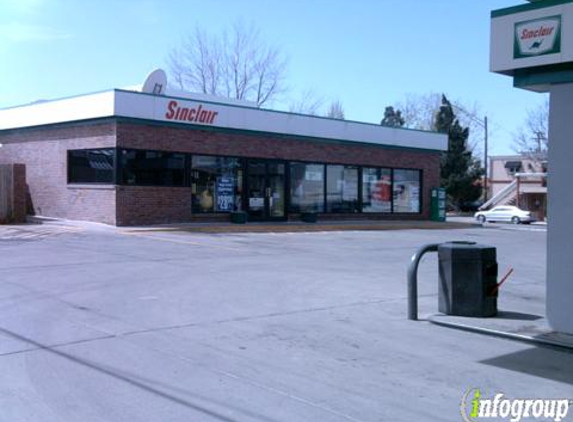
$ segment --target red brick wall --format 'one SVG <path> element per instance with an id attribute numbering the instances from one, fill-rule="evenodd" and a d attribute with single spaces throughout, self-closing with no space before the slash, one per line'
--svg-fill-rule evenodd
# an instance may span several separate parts
<path id="1" fill-rule="evenodd" d="M 116 200 L 118 187 L 113 185 L 79 185 L 71 184 L 66 187 L 64 207 L 65 207 L 65 218 L 75 220 L 79 220 L 101 222 L 108 224 L 116 224 Z"/>
<path id="2" fill-rule="evenodd" d="M 126 225 L 139 225 L 190 221 L 191 217 L 191 188 L 161 187 L 131 186 L 118 186 L 117 203 L 117 217 L 116 224 L 121 226 Z"/>
<path id="3" fill-rule="evenodd" d="M 421 169 L 423 176 L 422 214 L 387 215 L 382 218 L 429 218 L 430 189 L 439 186 L 439 152 L 393 149 L 367 145 L 352 145 L 322 141 L 311 141 L 282 136 L 217 132 L 179 127 L 127 122 L 119 121 L 117 127 L 117 146 L 129 148 L 166 150 L 204 154 L 227 155 L 242 157 L 274 158 L 281 159 L 378 166 L 401 168 Z M 166 190 L 164 195 L 172 195 Z"/>
<path id="4" fill-rule="evenodd" d="M 22 163 L 26 165 L 27 181 L 31 202 L 28 208 L 32 213 L 43 216 L 103 222 L 115 225 L 115 187 L 105 186 L 67 185 L 67 150 L 74 149 L 108 147 L 115 147 L 115 121 L 97 122 L 99 123 L 63 125 L 33 129 L 24 129 L 0 132 L 0 141 L 3 145 L 0 151 L 0 163 Z"/>
<path id="5" fill-rule="evenodd" d="M 45 216 L 103 222 L 111 224 L 128 225 L 190 221 L 191 215 L 191 193 L 189 188 L 137 187 L 100 185 L 67 185 L 67 149 L 120 147 L 187 152 L 193 153 L 296 160 L 419 169 L 423 171 L 423 214 L 387 215 L 381 218 L 429 218 L 430 189 L 439 185 L 439 153 L 411 150 L 395 149 L 366 145 L 352 145 L 322 141 L 310 141 L 287 136 L 206 131 L 168 125 L 137 123 L 130 121 L 106 119 L 102 121 L 59 125 L 44 127 L 0 132 L 0 143 L 5 144 L 0 151 L 0 163 L 22 163 L 26 165 L 28 182 L 33 212 Z"/>

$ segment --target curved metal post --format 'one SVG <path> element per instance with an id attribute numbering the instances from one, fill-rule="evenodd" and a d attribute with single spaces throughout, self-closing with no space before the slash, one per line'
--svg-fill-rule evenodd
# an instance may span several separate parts
<path id="1" fill-rule="evenodd" d="M 419 262 L 424 254 L 428 252 L 436 252 L 440 243 L 433 243 L 424 245 L 418 249 L 416 253 L 412 257 L 411 262 L 408 268 L 408 319 L 413 320 L 418 320 L 418 304 L 417 281 L 417 273 Z"/>

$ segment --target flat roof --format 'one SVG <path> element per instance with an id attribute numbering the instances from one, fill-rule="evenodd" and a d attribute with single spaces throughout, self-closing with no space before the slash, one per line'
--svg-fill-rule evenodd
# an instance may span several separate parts
<path id="1" fill-rule="evenodd" d="M 447 149 L 447 135 L 441 133 L 390 127 L 374 124 L 265 109 L 206 100 L 164 95 L 159 95 L 119 89 L 30 104 L 0 110 L 0 131 L 87 120 L 108 117 L 123 117 L 170 123 L 191 127 L 195 129 L 202 127 L 223 128 L 315 138 L 319 138 L 397 147 L 425 149 L 442 151 Z"/>

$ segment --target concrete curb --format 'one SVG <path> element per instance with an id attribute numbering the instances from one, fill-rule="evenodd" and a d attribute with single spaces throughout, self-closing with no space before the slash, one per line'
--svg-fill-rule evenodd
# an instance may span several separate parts
<path id="1" fill-rule="evenodd" d="M 337 220 L 309 223 L 294 221 L 283 222 L 279 223 L 255 222 L 243 224 L 233 224 L 229 222 L 213 223 L 181 223 L 146 226 L 115 226 L 102 223 L 54 218 L 39 216 L 27 216 L 27 224 L 82 227 L 82 228 L 113 231 L 124 233 L 171 232 L 182 232 L 212 234 L 237 233 L 285 233 L 308 232 L 355 231 L 384 231 L 407 230 L 443 230 L 477 228 L 482 228 L 481 223 L 455 222 L 448 222 L 396 220 L 357 220 L 353 221 Z"/>
<path id="2" fill-rule="evenodd" d="M 314 232 L 337 231 L 379 231 L 402 230 L 416 230 L 414 229 L 426 230 L 464 229 L 477 227 L 476 225 L 464 223 L 411 222 L 365 223 L 294 223 L 272 224 L 248 224 L 242 225 L 220 224 L 194 226 L 192 225 L 170 226 L 159 227 L 155 226 L 151 227 L 121 228 L 125 232 L 182 232 L 205 233 L 256 233 L 279 232 L 283 233 L 288 232 Z"/>
<path id="3" fill-rule="evenodd" d="M 573 336 L 567 336 L 571 338 L 569 339 L 550 338 L 553 337 L 560 336 L 564 336 L 566 335 L 551 331 L 534 336 L 493 329 L 455 322 L 450 321 L 438 320 L 437 317 L 445 317 L 445 315 L 432 315 L 426 319 L 431 323 L 440 326 L 491 336 L 529 343 L 537 345 L 564 348 L 573 352 Z"/>

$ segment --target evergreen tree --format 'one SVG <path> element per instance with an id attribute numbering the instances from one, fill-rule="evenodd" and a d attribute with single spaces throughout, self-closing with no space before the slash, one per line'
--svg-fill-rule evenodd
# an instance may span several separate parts
<path id="1" fill-rule="evenodd" d="M 468 149 L 467 142 L 469 134 L 469 128 L 463 128 L 456 117 L 451 104 L 443 94 L 442 102 L 435 121 L 435 130 L 448 135 L 448 151 L 441 156 L 441 186 L 445 188 L 450 203 L 458 208 L 465 203 L 473 202 L 479 199 L 482 193 L 481 178 L 484 173 L 479 161 L 472 156 L 472 152 Z"/>
<path id="2" fill-rule="evenodd" d="M 394 110 L 393 106 L 389 106 L 385 108 L 384 116 L 380 124 L 384 126 L 395 127 L 402 127 L 405 123 L 405 121 L 401 114 L 401 110 Z"/>

